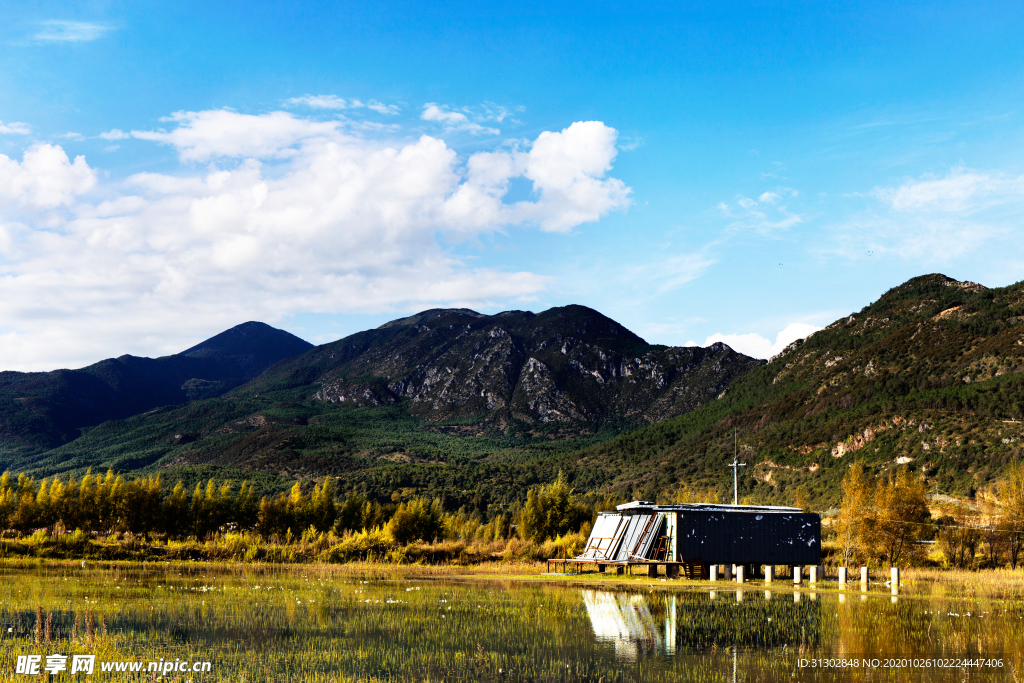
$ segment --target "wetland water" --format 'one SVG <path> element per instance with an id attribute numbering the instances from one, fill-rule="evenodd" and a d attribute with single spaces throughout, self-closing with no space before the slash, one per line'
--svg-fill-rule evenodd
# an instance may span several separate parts
<path id="1" fill-rule="evenodd" d="M 329 567 L 233 568 L 153 564 L 144 566 L 74 565 L 0 568 L 0 680 L 33 680 L 37 677 L 16 674 L 18 656 L 59 654 L 69 656 L 68 670 L 54 677 L 58 680 L 158 680 L 146 667 L 150 661 L 210 661 L 210 673 L 169 673 L 159 680 L 292 681 L 743 681 L 1012 681 L 1024 655 L 1024 603 L 1019 596 L 993 594 L 982 597 L 951 594 L 940 585 L 914 586 L 896 599 L 889 594 L 775 589 L 696 584 L 637 581 L 628 591 L 546 584 L 530 581 L 456 581 L 393 571 L 356 575 Z M 96 654 L 94 675 L 70 677 L 70 656 Z M 101 672 L 100 662 L 143 662 L 141 674 Z M 844 659 L 861 665 L 842 669 L 811 667 Z M 1001 659 L 1002 666 L 976 666 L 978 660 Z M 948 666 L 967 656 L 969 666 Z"/>

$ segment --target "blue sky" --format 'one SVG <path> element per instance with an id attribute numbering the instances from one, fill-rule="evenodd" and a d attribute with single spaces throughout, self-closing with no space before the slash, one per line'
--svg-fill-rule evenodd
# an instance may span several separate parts
<path id="1" fill-rule="evenodd" d="M 108 356 L 170 354 L 237 323 L 258 318 L 320 344 L 430 306 L 468 306 L 487 313 L 579 303 L 596 308 L 656 344 L 703 344 L 719 339 L 759 357 L 870 302 L 910 277 L 934 271 L 999 287 L 1024 279 L 1021 217 L 1024 206 L 1024 10 L 1019 3 L 649 3 L 641 13 L 624 4 L 578 3 L 256 3 L 38 2 L 0 4 L 0 344 L 0 367 L 23 370 L 81 366 Z"/>

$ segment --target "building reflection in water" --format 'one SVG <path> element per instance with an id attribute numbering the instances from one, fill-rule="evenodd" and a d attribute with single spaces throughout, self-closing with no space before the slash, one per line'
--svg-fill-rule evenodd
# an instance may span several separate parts
<path id="1" fill-rule="evenodd" d="M 600 641 L 613 642 L 617 656 L 634 660 L 640 650 L 660 652 L 670 655 L 675 653 L 676 641 L 676 601 L 672 597 L 665 602 L 663 614 L 653 615 L 644 595 L 592 590 L 582 590 L 582 595 L 595 636 Z"/>

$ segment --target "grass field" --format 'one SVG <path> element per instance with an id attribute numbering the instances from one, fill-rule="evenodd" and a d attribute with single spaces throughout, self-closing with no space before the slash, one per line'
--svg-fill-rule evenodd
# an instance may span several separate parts
<path id="1" fill-rule="evenodd" d="M 285 565 L 194 563 L 45 562 L 26 560 L 0 563 L 0 680 L 28 680 L 15 672 L 18 655 L 96 655 L 95 680 L 234 681 L 702 681 L 735 680 L 1015 680 L 1011 669 L 1024 663 L 1024 602 L 1019 591 L 1024 572 L 959 573 L 907 572 L 903 593 L 896 599 L 879 583 L 861 597 L 859 587 L 842 594 L 829 584 L 798 589 L 787 583 L 735 585 L 593 574 L 550 576 L 536 563 L 491 563 L 464 567 L 372 563 Z M 798 667 L 799 658 L 853 656 L 951 657 L 968 654 L 1003 657 L 1002 668 L 909 672 L 882 668 L 860 678 Z M 161 661 L 211 662 L 210 672 L 157 674 L 145 668 Z M 142 672 L 101 672 L 102 662 L 141 662 Z M 73 680 L 67 671 L 52 680 Z"/>

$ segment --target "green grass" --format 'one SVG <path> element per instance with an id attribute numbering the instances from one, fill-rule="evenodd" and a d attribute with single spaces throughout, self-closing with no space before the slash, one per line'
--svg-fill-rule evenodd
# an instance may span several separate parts
<path id="1" fill-rule="evenodd" d="M 909 597 L 839 595 L 829 591 L 775 591 L 770 595 L 751 585 L 739 594 L 725 583 L 713 587 L 703 582 L 619 582 L 613 591 L 594 584 L 583 587 L 513 568 L 406 567 L 372 564 L 281 567 L 180 563 L 41 564 L 9 561 L 0 565 L 0 681 L 26 679 L 13 673 L 17 655 L 95 653 L 100 661 L 211 660 L 210 674 L 167 676 L 161 680 L 226 681 L 720 681 L 743 681 L 848 680 L 833 673 L 798 669 L 798 657 L 1001 655 L 1009 668 L 1024 662 L 1024 607 L 1019 594 L 1003 597 L 964 595 L 958 581 L 923 575 L 913 578 L 922 588 Z M 964 680 L 960 669 L 907 679 L 907 672 L 883 668 L 871 672 L 870 680 Z M 971 672 L 969 680 L 1014 680 L 1005 668 L 996 674 Z M 95 680 L 136 680 L 127 675 L 104 674 Z M 995 583 L 1020 579 L 1000 576 Z"/>

